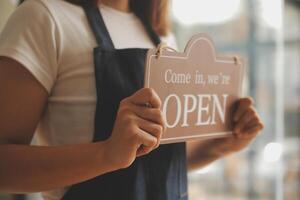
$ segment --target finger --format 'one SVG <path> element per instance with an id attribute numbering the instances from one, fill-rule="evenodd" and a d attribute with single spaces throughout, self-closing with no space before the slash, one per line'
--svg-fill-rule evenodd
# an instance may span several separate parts
<path id="1" fill-rule="evenodd" d="M 138 149 L 136 155 L 138 157 L 144 156 L 145 155 L 151 152 L 153 149 L 149 149 L 149 148 L 143 145 L 141 145 Z"/>
<path id="2" fill-rule="evenodd" d="M 157 143 L 156 143 L 154 148 L 157 148 L 159 146 L 160 140 L 162 136 L 163 132 L 163 127 L 160 125 L 147 121 L 143 119 L 137 119 L 137 124 L 140 129 L 156 138 L 157 139 Z"/>
<path id="3" fill-rule="evenodd" d="M 261 127 L 262 130 L 264 127 L 263 123 L 258 119 L 253 119 L 252 121 L 243 128 L 242 132 L 245 134 L 257 134 L 255 133 L 250 132 L 250 130 L 254 127 Z"/>
<path id="4" fill-rule="evenodd" d="M 148 152 L 149 150 L 144 146 L 142 145 L 138 148 L 136 156 L 138 157 L 146 155 Z"/>
<path id="5" fill-rule="evenodd" d="M 139 117 L 148 121 L 150 121 L 154 123 L 158 124 L 162 126 L 165 131 L 166 128 L 165 121 L 162 115 L 162 113 L 160 109 L 154 108 L 150 108 L 142 106 L 133 105 L 133 112 Z"/>
<path id="6" fill-rule="evenodd" d="M 238 106 L 233 118 L 234 122 L 237 122 L 248 108 L 252 105 L 253 100 L 251 98 L 247 97 L 248 98 L 243 98 L 238 101 Z"/>
<path id="7" fill-rule="evenodd" d="M 156 145 L 157 143 L 157 138 L 153 136 L 142 130 L 140 130 L 139 133 L 139 138 L 141 142 L 141 144 L 140 148 L 139 148 L 137 153 L 138 155 L 142 153 L 143 155 L 148 153 L 152 151 Z"/>
<path id="8" fill-rule="evenodd" d="M 252 120 L 252 119 L 256 117 L 256 112 L 251 108 L 247 110 L 246 110 L 242 116 L 238 121 L 235 126 L 234 131 L 237 133 L 241 131 L 243 127 L 246 127 L 244 126 Z"/>
<path id="9" fill-rule="evenodd" d="M 131 96 L 130 95 L 129 99 L 133 104 L 140 105 L 144 105 L 151 104 L 149 105 L 153 108 L 160 108 L 161 104 L 161 101 L 159 97 L 155 91 L 153 89 L 149 88 L 145 88 L 141 89 Z"/>
<path id="10" fill-rule="evenodd" d="M 254 113 L 256 114 L 251 116 L 253 116 L 247 123 L 243 123 L 243 124 L 236 133 L 237 136 L 241 135 L 242 136 L 247 135 L 245 134 L 249 134 L 248 130 L 249 130 L 256 126 L 261 126 L 263 129 L 263 124 L 260 120 L 260 119 L 256 113 Z M 257 133 L 250 133 L 254 135 L 250 135 L 250 137 L 254 137 Z"/>
<path id="11" fill-rule="evenodd" d="M 249 129 L 243 134 L 242 133 L 241 138 L 246 139 L 252 138 L 258 134 L 260 130 L 261 131 L 263 127 L 263 125 L 261 124 L 257 124 L 259 125 L 254 126 Z"/>
<path id="12" fill-rule="evenodd" d="M 263 123 L 258 119 L 260 118 L 256 117 L 254 118 L 250 121 L 242 128 L 242 132 L 246 132 L 253 127 L 260 125 L 263 129 Z"/>

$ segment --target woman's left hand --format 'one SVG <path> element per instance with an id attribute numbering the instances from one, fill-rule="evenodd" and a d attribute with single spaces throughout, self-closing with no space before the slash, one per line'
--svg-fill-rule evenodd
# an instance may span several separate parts
<path id="1" fill-rule="evenodd" d="M 237 101 L 237 108 L 233 115 L 234 126 L 233 131 L 233 136 L 231 137 L 218 139 L 214 142 L 220 143 L 216 146 L 220 145 L 222 150 L 225 154 L 237 152 L 243 149 L 248 146 L 250 142 L 254 139 L 263 128 L 263 124 L 260 119 L 253 105 L 253 100 L 247 96 L 246 98 L 242 98 Z"/>
<path id="2" fill-rule="evenodd" d="M 253 106 L 253 102 L 251 98 L 242 98 L 237 101 L 237 107 L 233 115 L 234 126 L 233 129 L 233 135 L 229 137 L 206 140 L 193 141 L 187 142 L 187 153 L 188 169 L 191 170 L 200 168 L 205 166 L 216 160 L 225 156 L 239 151 L 247 147 L 263 128 L 263 124 L 260 119 L 256 111 Z"/>

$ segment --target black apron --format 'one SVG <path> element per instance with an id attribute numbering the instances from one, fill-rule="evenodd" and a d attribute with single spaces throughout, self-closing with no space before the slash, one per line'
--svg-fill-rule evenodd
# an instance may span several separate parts
<path id="1" fill-rule="evenodd" d="M 62 200 L 187 200 L 187 181 L 186 158 L 185 143 L 180 143 L 176 144 L 162 145 L 148 155 L 137 158 L 130 167 L 102 175 L 92 179 L 72 186 L 63 197 Z M 130 49 L 115 49 L 100 12 L 97 5 L 92 4 L 89 0 L 83 4 L 88 20 L 96 38 L 98 45 L 94 50 L 94 58 L 97 94 L 97 100 L 95 122 L 94 141 L 98 141 L 105 140 L 109 137 L 112 130 L 120 101 L 143 87 L 144 71 L 144 65 L 147 49 L 132 48 Z M 156 46 L 160 43 L 160 39 L 146 21 L 142 21 L 151 39 Z"/>

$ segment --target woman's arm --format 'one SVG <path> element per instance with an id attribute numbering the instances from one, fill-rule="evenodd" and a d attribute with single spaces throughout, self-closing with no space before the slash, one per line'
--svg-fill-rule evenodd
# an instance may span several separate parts
<path id="1" fill-rule="evenodd" d="M 15 144 L 0 145 L 0 159 L 1 163 L 0 168 L 0 191 L 12 193 L 27 193 L 44 191 L 66 186 L 86 180 L 107 172 L 114 170 L 114 166 L 106 161 L 110 160 L 106 158 L 104 152 L 105 150 L 104 143 L 94 143 L 92 144 L 87 144 L 67 146 L 57 147 L 41 147 L 25 145 L 13 145 Z"/>
<path id="2" fill-rule="evenodd" d="M 205 166 L 216 160 L 232 153 L 234 153 L 246 148 L 263 128 L 263 124 L 260 119 L 258 115 L 252 105 L 252 100 L 249 98 L 242 98 L 237 101 L 238 106 L 234 114 L 234 132 L 233 136 L 223 138 L 207 140 L 187 142 L 187 155 L 188 169 L 191 170 L 197 169 Z"/>
<path id="3" fill-rule="evenodd" d="M 56 147 L 47 147 L 29 146 L 37 125 L 47 102 L 48 95 L 46 91 L 34 77 L 19 63 L 9 58 L 0 57 L 0 173 L 0 191 L 4 192 L 19 193 L 36 192 L 58 188 L 80 182 L 117 169 L 128 167 L 136 157 L 147 153 L 157 146 L 163 130 L 163 121 L 159 111 L 160 101 L 157 96 L 151 89 L 143 89 L 132 96 L 122 101 L 111 138 L 107 141 L 88 144 L 73 145 Z M 145 104 L 150 101 L 152 108 L 146 108 L 137 105 Z"/>
<path id="4" fill-rule="evenodd" d="M 6 192 L 33 192 L 51 189 L 72 184 L 109 171 L 112 167 L 106 162 L 100 162 L 106 160 L 103 154 L 104 143 L 78 145 L 63 147 L 39 147 L 29 146 L 40 117 L 47 102 L 48 95 L 46 91 L 25 68 L 18 63 L 10 59 L 1 57 L 0 60 L 0 155 L 0 190 Z"/>
<path id="5" fill-rule="evenodd" d="M 220 158 L 224 156 L 221 152 L 219 152 L 217 148 L 214 148 L 214 140 L 202 140 L 198 141 L 188 141 L 186 146 L 187 150 L 187 156 L 188 170 L 190 171 L 202 168 L 206 166 Z"/>

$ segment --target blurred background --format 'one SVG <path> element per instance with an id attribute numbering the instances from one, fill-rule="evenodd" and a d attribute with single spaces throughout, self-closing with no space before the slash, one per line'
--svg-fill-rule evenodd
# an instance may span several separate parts
<path id="1" fill-rule="evenodd" d="M 177 39 L 178 44 L 181 51 L 188 40 L 193 34 L 200 32 L 208 33 L 214 40 L 219 53 L 226 54 L 238 54 L 246 60 L 246 69 L 244 95 L 250 95 L 255 99 L 256 107 L 265 124 L 265 129 L 259 137 L 249 148 L 242 152 L 218 161 L 207 167 L 196 171 L 189 174 L 189 190 L 190 200 L 208 199 L 213 200 L 300 200 L 300 78 L 300 0 L 189 0 L 172 0 L 171 12 L 173 24 L 173 31 Z M 19 2 L 18 0 L 0 0 L 0 32 L 7 19 L 17 6 Z M 39 194 L 25 195 L 14 195 L 0 194 L 0 200 L 15 200 L 19 199 L 40 200 Z"/>

